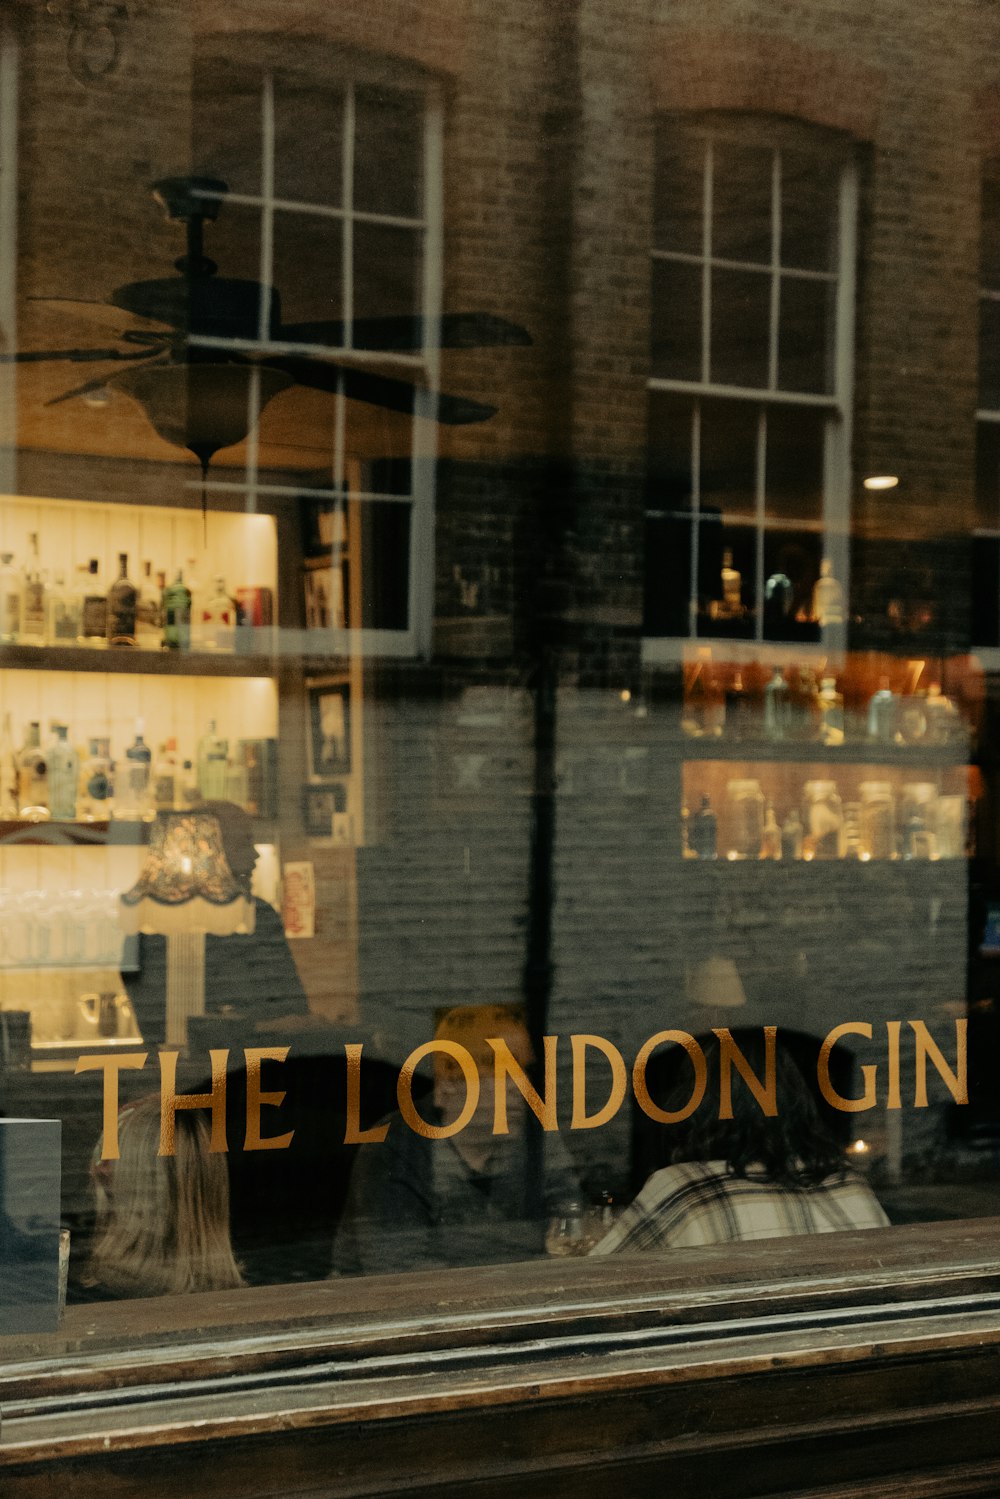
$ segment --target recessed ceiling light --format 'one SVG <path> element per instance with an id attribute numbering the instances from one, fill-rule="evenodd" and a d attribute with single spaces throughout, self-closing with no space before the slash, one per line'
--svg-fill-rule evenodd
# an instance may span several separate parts
<path id="1" fill-rule="evenodd" d="M 894 488 L 898 486 L 899 480 L 897 476 L 893 475 L 875 475 L 864 478 L 863 483 L 864 487 L 869 490 L 886 490 Z"/>

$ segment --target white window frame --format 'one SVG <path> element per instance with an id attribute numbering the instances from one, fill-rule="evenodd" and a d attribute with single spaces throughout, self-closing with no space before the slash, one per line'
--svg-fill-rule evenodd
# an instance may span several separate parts
<path id="1" fill-rule="evenodd" d="M 854 345 L 855 271 L 857 248 L 858 181 L 854 158 L 831 143 L 839 168 L 837 266 L 833 271 L 806 270 L 780 265 L 782 144 L 765 130 L 751 137 L 733 124 L 705 125 L 677 122 L 679 130 L 704 142 L 701 250 L 697 254 L 651 248 L 651 264 L 668 261 L 701 267 L 701 371 L 697 381 L 649 375 L 646 390 L 692 396 L 691 469 L 692 484 L 691 527 L 691 587 L 688 604 L 687 636 L 643 637 L 643 661 L 658 665 L 682 660 L 684 640 L 701 639 L 730 648 L 771 645 L 763 635 L 763 538 L 766 530 L 816 530 L 823 536 L 823 551 L 849 598 L 850 576 L 849 522 L 850 518 Z M 770 274 L 768 384 L 764 389 L 715 383 L 710 374 L 712 272 L 717 268 L 764 273 L 764 264 L 711 255 L 713 155 L 716 142 L 758 145 L 772 152 L 772 222 Z M 758 407 L 754 514 L 737 517 L 741 523 L 754 525 L 757 541 L 754 597 L 758 600 L 753 640 L 697 635 L 700 492 L 700 426 L 702 402 L 723 398 L 749 401 Z M 809 408 L 827 413 L 824 444 L 822 517 L 819 523 L 766 516 L 765 443 L 766 411 L 776 406 Z M 822 280 L 834 286 L 832 391 L 828 395 L 779 390 L 777 361 L 781 280 Z M 773 642 L 787 653 L 789 642 Z M 809 149 L 822 150 L 822 143 L 810 143 Z"/>
<path id="2" fill-rule="evenodd" d="M 313 645 L 306 631 L 297 640 L 282 639 L 282 650 L 304 655 L 311 653 L 400 657 L 429 656 L 432 643 L 436 432 L 436 412 L 439 387 L 441 307 L 443 271 L 443 103 L 439 88 L 424 80 L 408 87 L 423 98 L 422 213 L 414 218 L 355 209 L 353 202 L 353 159 L 355 136 L 355 90 L 374 82 L 366 75 L 362 82 L 352 75 L 330 78 L 330 85 L 344 90 L 344 122 L 340 204 L 336 207 L 277 197 L 274 184 L 274 73 L 264 70 L 261 81 L 261 181 L 259 194 L 229 192 L 226 201 L 261 210 L 259 280 L 265 288 L 273 283 L 273 225 L 276 210 L 333 219 L 342 223 L 341 290 L 345 338 L 341 347 L 276 341 L 268 337 L 269 300 L 262 295 L 257 336 L 253 341 L 201 335 L 191 337 L 192 346 L 265 354 L 317 355 L 335 360 L 337 353 L 350 354 L 352 367 L 363 368 L 366 362 L 416 383 L 411 450 L 411 490 L 409 495 L 350 491 L 350 502 L 404 504 L 411 510 L 407 628 L 399 630 L 365 628 L 324 630 L 322 645 Z M 353 227 L 356 222 L 408 229 L 421 236 L 421 294 L 413 315 L 423 318 L 424 346 L 415 353 L 389 353 L 353 348 Z M 236 481 L 209 474 L 208 491 L 243 493 L 248 511 L 257 510 L 259 498 L 300 496 L 343 501 L 348 468 L 345 446 L 346 413 L 342 382 L 334 397 L 330 490 L 270 484 L 259 477 L 259 381 L 252 381 L 249 399 L 246 476 Z M 200 481 L 191 480 L 190 487 L 200 489 Z"/>

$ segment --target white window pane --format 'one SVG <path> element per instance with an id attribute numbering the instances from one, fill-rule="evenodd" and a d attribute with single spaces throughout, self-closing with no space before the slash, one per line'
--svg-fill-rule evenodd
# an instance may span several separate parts
<path id="1" fill-rule="evenodd" d="M 274 82 L 274 191 L 278 198 L 338 207 L 343 201 L 343 142 L 344 96 L 341 90 L 309 84 L 294 76 L 278 74 Z"/>
<path id="2" fill-rule="evenodd" d="M 652 267 L 652 372 L 655 377 L 696 380 L 701 378 L 701 331 L 702 275 L 700 267 L 691 264 L 656 260 Z"/>
<path id="3" fill-rule="evenodd" d="M 778 383 L 780 389 L 812 393 L 828 393 L 833 387 L 832 333 L 835 289 L 831 282 L 784 276 L 781 280 L 779 324 Z"/>
<path id="4" fill-rule="evenodd" d="M 836 269 L 839 180 L 838 164 L 801 152 L 786 149 L 781 152 L 781 226 L 780 259 L 783 266 L 806 269 L 829 271 Z"/>
<path id="5" fill-rule="evenodd" d="M 724 515 L 754 516 L 756 507 L 756 474 L 759 409 L 754 402 L 737 400 L 706 400 L 701 403 L 701 509 L 716 509 Z"/>
<path id="6" fill-rule="evenodd" d="M 712 199 L 712 257 L 770 264 L 772 251 L 772 190 L 773 152 L 769 149 L 739 146 L 716 141 L 713 145 Z"/>
<path id="7" fill-rule="evenodd" d="M 765 506 L 767 517 L 789 520 L 818 522 L 822 519 L 825 433 L 826 419 L 823 413 L 795 406 L 776 406 L 768 407 L 766 423 Z"/>
<path id="8" fill-rule="evenodd" d="M 342 230 L 340 220 L 301 213 L 279 211 L 274 214 L 273 254 L 275 282 L 281 294 L 283 322 L 289 323 L 313 320 L 339 320 L 342 316 Z"/>
<path id="9" fill-rule="evenodd" d="M 712 274 L 711 381 L 715 383 L 762 389 L 768 386 L 771 277 L 765 272 L 737 271 L 716 268 Z"/>
<path id="10" fill-rule="evenodd" d="M 421 243 L 419 231 L 359 222 L 353 224 L 354 318 L 358 320 L 369 318 L 412 316 L 420 311 Z M 357 346 L 363 346 L 364 331 L 359 329 L 356 338 Z"/>
<path id="11" fill-rule="evenodd" d="M 421 213 L 423 142 L 423 110 L 418 96 L 385 89 L 376 90 L 358 88 L 355 95 L 354 208 L 360 211 L 399 216 L 418 217 Z"/>

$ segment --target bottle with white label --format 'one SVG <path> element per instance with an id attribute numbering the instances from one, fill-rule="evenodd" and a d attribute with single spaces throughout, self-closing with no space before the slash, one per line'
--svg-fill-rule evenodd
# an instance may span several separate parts
<path id="1" fill-rule="evenodd" d="M 215 720 L 210 720 L 207 731 L 198 744 L 198 789 L 203 800 L 224 800 L 226 793 L 226 777 L 228 757 L 228 740 L 217 733 Z"/>
<path id="2" fill-rule="evenodd" d="M 0 556 L 0 643 L 7 644 L 16 642 L 20 638 L 22 601 L 22 581 L 11 552 L 3 552 Z"/>
<path id="3" fill-rule="evenodd" d="M 96 737 L 89 740 L 88 753 L 81 770 L 78 804 L 78 815 L 85 821 L 103 821 L 108 818 L 111 807 L 113 787 L 110 751 L 110 740 L 106 737 Z"/>
<path id="4" fill-rule="evenodd" d="M 116 818 L 127 820 L 142 820 L 151 818 L 155 811 L 152 794 L 152 754 L 144 739 L 144 720 L 137 719 L 134 742 L 127 748 L 116 787 L 114 814 Z"/>
<path id="5" fill-rule="evenodd" d="M 49 817 L 47 767 L 45 756 L 40 744 L 40 723 L 34 720 L 28 725 L 24 744 L 17 757 L 19 815 L 30 820 L 42 820 Z"/>
<path id="6" fill-rule="evenodd" d="M 0 818 L 16 818 L 19 814 L 17 763 L 13 742 L 10 712 L 5 712 L 3 719 L 3 729 L 0 738 Z"/>
<path id="7" fill-rule="evenodd" d="M 22 602 L 21 625 L 21 639 L 30 644 L 44 644 L 46 639 L 46 591 L 39 560 L 37 533 L 30 533 L 29 538 L 29 558 L 26 566 Z"/>
<path id="8" fill-rule="evenodd" d="M 76 818 L 79 771 L 79 758 L 75 749 L 68 741 L 68 727 L 62 724 L 52 724 L 53 737 L 47 748 L 47 762 L 49 793 L 49 806 L 51 818 L 62 821 L 72 821 Z"/>
<path id="9" fill-rule="evenodd" d="M 215 578 L 213 594 L 204 606 L 202 612 L 202 648 L 206 650 L 230 652 L 235 651 L 238 608 L 236 602 L 227 592 L 222 576 Z"/>

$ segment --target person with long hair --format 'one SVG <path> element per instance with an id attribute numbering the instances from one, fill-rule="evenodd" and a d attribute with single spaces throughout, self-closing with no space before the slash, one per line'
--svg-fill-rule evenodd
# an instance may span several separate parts
<path id="1" fill-rule="evenodd" d="M 797 1063 L 778 1043 L 773 1061 L 777 1114 L 768 1116 L 746 1086 L 734 1080 L 731 1091 L 732 1119 L 718 1118 L 722 1048 L 715 1034 L 700 1040 L 708 1072 L 703 1104 L 683 1123 L 663 1127 L 665 1165 L 651 1174 L 639 1194 L 591 1253 L 650 1252 L 718 1243 L 887 1226 L 889 1220 L 868 1184 L 846 1164 L 842 1148 L 825 1125 Z M 756 1077 L 764 1078 L 767 1061 L 764 1032 L 747 1029 L 732 1036 Z M 690 1093 L 690 1078 L 677 1083 L 664 1107 L 669 1112 L 680 1112 Z"/>
<path id="2" fill-rule="evenodd" d="M 208 1123 L 200 1110 L 179 1110 L 175 1117 L 175 1155 L 159 1157 L 160 1101 L 158 1094 L 123 1108 L 118 1120 L 120 1159 L 102 1161 L 102 1141 L 95 1147 L 93 1177 L 96 1199 L 96 1225 L 89 1262 L 81 1283 L 82 1297 L 113 1299 L 226 1289 L 244 1284 L 233 1254 L 230 1238 L 228 1174 L 225 1155 L 211 1153 Z"/>

